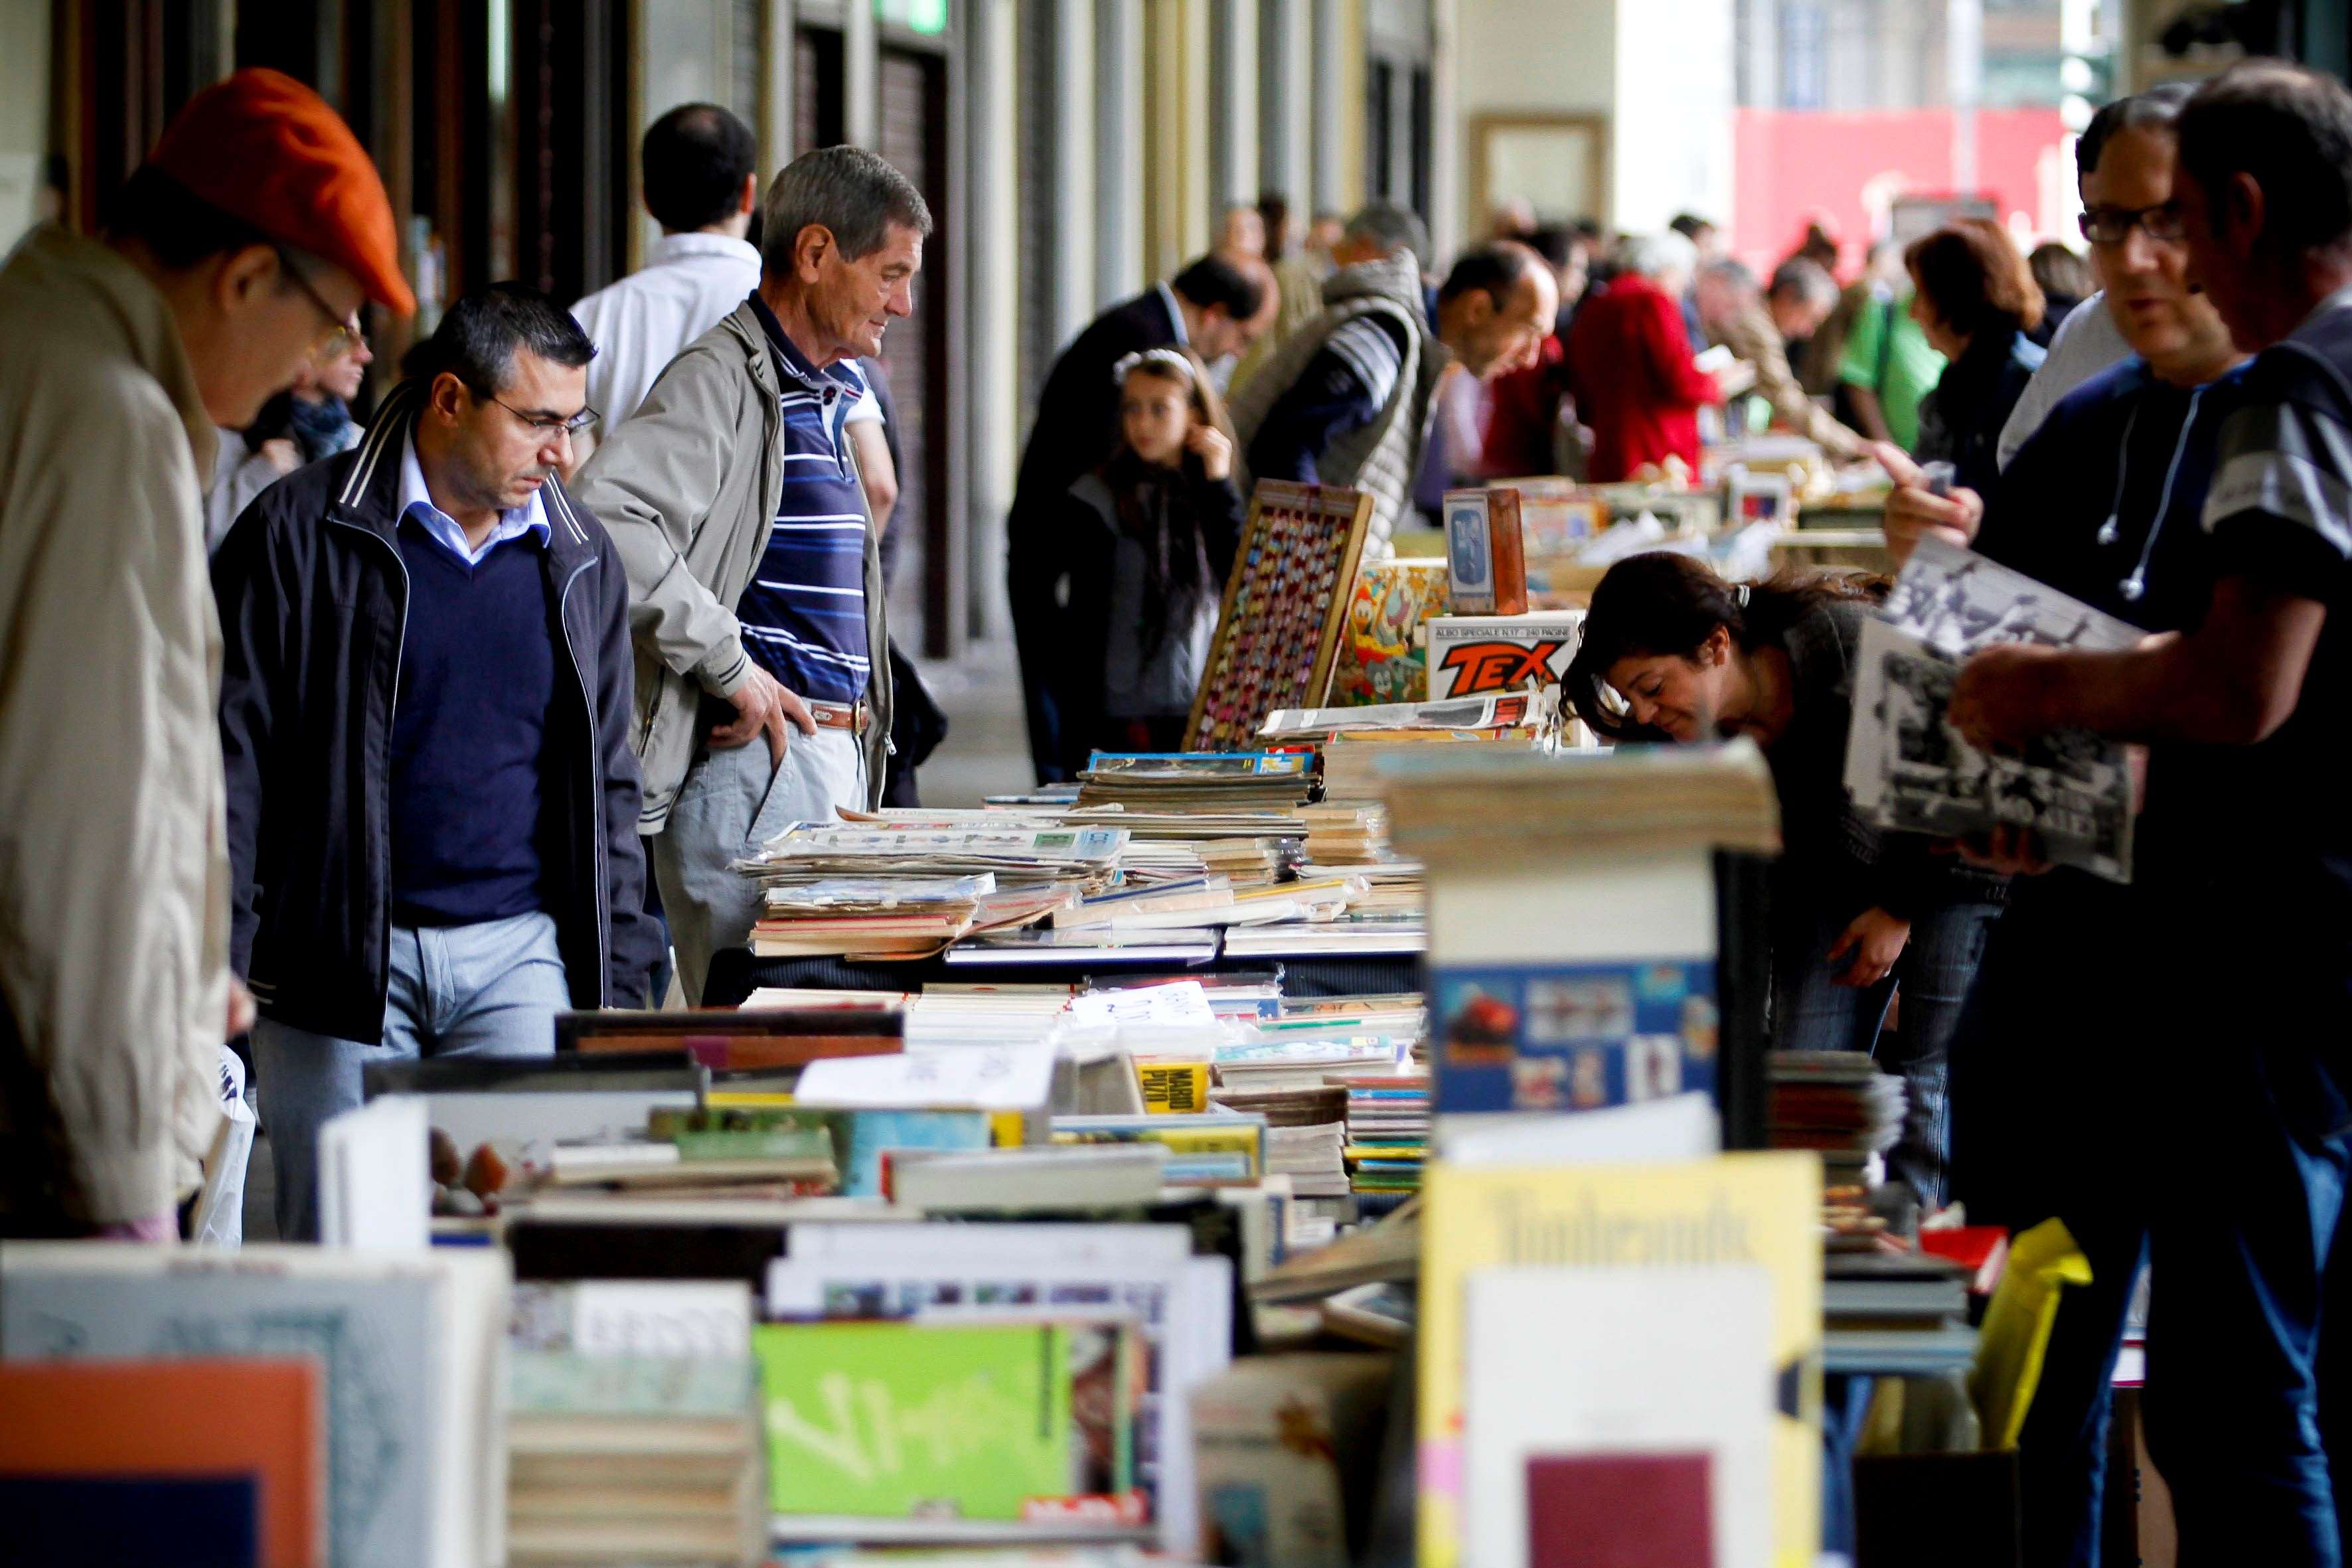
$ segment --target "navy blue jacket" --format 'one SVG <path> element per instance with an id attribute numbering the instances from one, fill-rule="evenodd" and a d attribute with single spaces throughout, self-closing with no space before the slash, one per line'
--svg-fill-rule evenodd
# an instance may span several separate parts
<path id="1" fill-rule="evenodd" d="M 392 900 L 388 758 L 409 584 L 396 541 L 402 447 L 410 439 L 417 395 L 413 384 L 394 390 L 359 447 L 293 472 L 267 489 L 240 516 L 214 558 L 213 577 L 225 640 L 221 712 L 232 885 L 231 960 L 267 1016 L 292 1027 L 371 1044 L 379 1041 L 387 987 Z M 542 560 L 563 634 L 541 792 L 542 898 L 555 921 L 574 1006 L 639 1005 L 661 945 L 657 926 L 643 913 L 645 863 L 637 831 L 641 774 L 629 743 L 633 679 L 626 574 L 604 530 L 551 479 L 541 494 L 551 531 Z"/>
<path id="2" fill-rule="evenodd" d="M 2151 633 L 2189 629 L 2201 622 L 2217 573 L 2212 542 L 2201 521 L 2222 425 L 2245 403 L 2248 368 L 2243 366 L 2203 386 L 2186 390 L 2165 383 L 2136 355 L 2105 370 L 2059 403 L 2034 436 L 2018 451 L 1990 498 L 1975 547 L 1979 552 Z M 2168 748 L 2178 760 L 2173 770 L 2154 769 L 2136 836 L 2135 862 L 2158 876 L 2184 835 L 2210 835 L 2212 825 L 2174 809 L 2176 794 L 2166 782 L 2183 783 L 2182 766 L 2195 770 L 2199 748 Z M 2074 877 L 2055 872 L 2029 883 L 2071 884 Z"/>

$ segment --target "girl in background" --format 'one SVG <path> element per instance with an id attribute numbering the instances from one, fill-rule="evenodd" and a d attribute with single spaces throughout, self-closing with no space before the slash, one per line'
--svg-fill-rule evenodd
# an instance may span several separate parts
<path id="1" fill-rule="evenodd" d="M 1121 444 L 1103 466 L 1071 486 L 1062 533 L 1070 552 L 1068 616 L 1071 637 L 1063 672 L 1073 767 L 1083 766 L 1088 750 L 1171 751 L 1180 749 L 1238 542 L 1243 502 L 1232 477 L 1233 436 L 1220 399 L 1202 363 L 1186 350 L 1162 348 L 1129 355 L 1113 369 L 1121 422 Z"/>

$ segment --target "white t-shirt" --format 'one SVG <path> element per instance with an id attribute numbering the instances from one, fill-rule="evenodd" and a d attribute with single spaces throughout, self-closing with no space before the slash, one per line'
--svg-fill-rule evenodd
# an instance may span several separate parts
<path id="1" fill-rule="evenodd" d="M 634 415 L 660 374 L 679 352 L 733 311 L 757 286 L 761 272 L 760 252 L 745 241 L 723 236 L 690 233 L 664 236 L 655 243 L 646 265 L 637 272 L 578 301 L 572 312 L 599 350 L 588 366 L 588 404 L 601 413 L 605 431 Z"/>
<path id="2" fill-rule="evenodd" d="M 2034 373 L 2003 427 L 1997 449 L 1997 464 L 2004 471 L 2016 453 L 2039 428 L 2057 404 L 2084 383 L 2133 353 L 2099 291 L 2083 301 L 2062 321 L 2053 335 L 2042 366 Z"/>

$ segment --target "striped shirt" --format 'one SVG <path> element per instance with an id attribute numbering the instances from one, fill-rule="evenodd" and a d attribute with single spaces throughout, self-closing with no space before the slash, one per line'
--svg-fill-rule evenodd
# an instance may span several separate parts
<path id="1" fill-rule="evenodd" d="M 849 410 L 868 390 L 854 362 L 845 360 L 820 373 L 791 342 L 756 294 L 751 300 L 779 363 L 783 436 L 783 477 L 768 542 L 736 610 L 747 652 L 787 688 L 808 699 L 847 705 L 866 693 L 870 671 L 864 579 L 868 520 L 863 491 L 849 457 L 845 431 Z"/>

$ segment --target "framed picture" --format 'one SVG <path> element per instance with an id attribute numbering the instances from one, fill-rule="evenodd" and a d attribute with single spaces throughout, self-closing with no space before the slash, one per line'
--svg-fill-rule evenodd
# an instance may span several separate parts
<path id="1" fill-rule="evenodd" d="M 1274 710 L 1322 707 L 1332 682 L 1372 508 L 1370 495 L 1352 489 L 1261 480 L 1255 489 L 1186 732 L 1187 751 L 1250 750 L 1262 720 Z"/>

